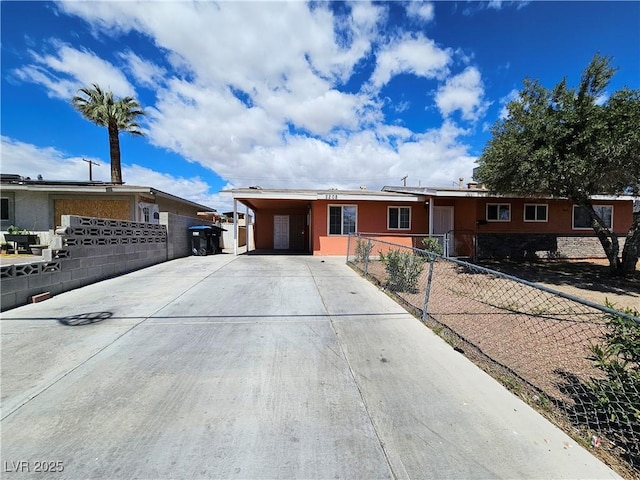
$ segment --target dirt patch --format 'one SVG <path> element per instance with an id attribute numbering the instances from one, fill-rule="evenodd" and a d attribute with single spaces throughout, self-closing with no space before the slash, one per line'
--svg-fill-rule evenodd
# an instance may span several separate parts
<path id="1" fill-rule="evenodd" d="M 502 260 L 500 261 L 483 261 L 480 265 L 532 282 L 602 305 L 608 301 L 618 308 L 628 307 L 640 311 L 640 264 L 634 275 L 626 278 L 615 277 L 610 274 L 607 260 L 582 260 L 578 261 L 562 260 L 554 260 L 530 262 L 515 262 Z"/>
<path id="2" fill-rule="evenodd" d="M 591 345 L 602 344 L 608 315 L 598 309 L 515 280 L 492 274 L 472 265 L 452 262 L 442 259 L 431 265 L 427 262 L 414 285 L 403 290 L 391 289 L 383 261 L 368 261 L 366 276 L 415 314 L 421 317 L 428 291 L 428 314 L 424 321 L 454 347 L 543 413 L 587 447 L 593 434 L 602 435 L 601 458 L 629 478 L 640 476 L 638 438 L 634 432 L 628 437 L 621 436 L 607 418 L 601 418 L 599 407 L 588 393 L 590 381 L 603 375 L 589 358 Z M 640 280 L 637 275 L 629 279 L 611 278 L 605 262 L 547 262 L 525 263 L 495 262 L 484 266 L 598 304 L 604 304 L 606 298 L 618 306 L 640 307 Z M 429 273 L 433 279 L 429 285 Z"/>

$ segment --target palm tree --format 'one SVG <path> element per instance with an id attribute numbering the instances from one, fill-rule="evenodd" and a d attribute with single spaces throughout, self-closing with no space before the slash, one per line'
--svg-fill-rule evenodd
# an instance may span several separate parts
<path id="1" fill-rule="evenodd" d="M 100 126 L 107 127 L 109 137 L 111 172 L 111 183 L 123 184 L 122 177 L 120 153 L 119 132 L 125 131 L 134 135 L 144 136 L 136 120 L 138 116 L 145 115 L 138 101 L 132 97 L 125 97 L 117 100 L 110 91 L 103 91 L 98 84 L 92 84 L 92 88 L 82 88 L 78 90 L 78 95 L 73 97 L 72 104 L 86 119 Z"/>

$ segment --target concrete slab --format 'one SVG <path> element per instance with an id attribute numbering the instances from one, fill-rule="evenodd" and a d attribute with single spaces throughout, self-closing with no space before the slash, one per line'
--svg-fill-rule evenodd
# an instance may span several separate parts
<path id="1" fill-rule="evenodd" d="M 2 356 L 2 407 L 0 464 L 7 478 L 27 478 L 44 459 L 61 471 L 49 473 L 48 478 L 319 478 L 616 478 L 613 472 L 433 334 L 381 292 L 344 265 L 344 259 L 328 257 L 219 255 L 175 260 L 3 313 L 0 321 Z"/>

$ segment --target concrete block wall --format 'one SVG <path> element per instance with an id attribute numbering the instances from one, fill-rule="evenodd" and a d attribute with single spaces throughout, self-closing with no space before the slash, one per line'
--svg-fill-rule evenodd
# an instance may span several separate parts
<path id="1" fill-rule="evenodd" d="M 557 239 L 557 248 L 559 256 L 565 258 L 607 258 L 600 242 L 597 237 L 591 237 L 577 236 L 573 237 L 565 236 L 559 236 Z M 623 235 L 618 239 L 619 243 L 619 247 L 621 254 L 624 247 L 626 239 Z"/>
<path id="2" fill-rule="evenodd" d="M 573 236 L 550 234 L 477 234 L 477 258 L 523 258 L 548 257 L 574 259 L 597 258 L 607 258 L 598 238 L 594 236 L 579 235 Z M 620 252 L 624 247 L 625 237 L 619 238 Z"/>
<path id="3" fill-rule="evenodd" d="M 198 218 L 184 216 L 166 212 L 160 212 L 159 224 L 166 227 L 167 233 L 167 260 L 188 256 L 192 254 L 191 239 L 188 232 L 188 227 L 198 225 L 213 225 L 212 223 Z"/>
<path id="4" fill-rule="evenodd" d="M 32 263 L 0 266 L 1 298 L 1 311 L 28 303 L 32 296 L 47 292 L 53 295 L 96 282 L 110 277 L 156 264 L 167 260 L 167 228 L 163 225 L 92 218 L 64 215 L 62 219 L 62 226 L 52 240 L 48 255 L 50 259 Z"/>

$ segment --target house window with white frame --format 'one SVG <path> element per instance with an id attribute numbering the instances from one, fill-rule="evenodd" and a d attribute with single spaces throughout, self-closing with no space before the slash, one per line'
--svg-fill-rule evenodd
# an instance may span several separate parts
<path id="1" fill-rule="evenodd" d="M 486 217 L 487 221 L 504 222 L 510 222 L 510 216 L 511 204 L 500 204 L 488 203 L 486 206 Z"/>
<path id="2" fill-rule="evenodd" d="M 388 207 L 388 230 L 409 230 L 411 227 L 411 207 Z"/>
<path id="3" fill-rule="evenodd" d="M 592 229 L 591 221 L 591 217 L 588 210 L 581 206 L 573 205 L 573 216 L 572 228 L 577 230 L 584 229 Z M 613 205 L 594 205 L 593 207 L 596 213 L 602 220 L 606 228 L 610 230 L 613 229 Z"/>
<path id="4" fill-rule="evenodd" d="M 548 222 L 548 204 L 524 204 L 524 222 Z"/>
<path id="5" fill-rule="evenodd" d="M 347 235 L 356 232 L 357 222 L 357 206 L 353 205 L 331 205 L 327 208 L 329 209 L 328 222 L 328 231 L 329 235 Z"/>

